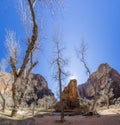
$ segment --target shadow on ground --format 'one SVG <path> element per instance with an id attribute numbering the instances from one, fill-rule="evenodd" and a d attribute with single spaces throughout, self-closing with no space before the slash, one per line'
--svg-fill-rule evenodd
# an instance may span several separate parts
<path id="1" fill-rule="evenodd" d="M 0 125 L 36 125 L 34 118 L 30 118 L 21 120 L 15 120 L 3 118 L 0 118 Z"/>

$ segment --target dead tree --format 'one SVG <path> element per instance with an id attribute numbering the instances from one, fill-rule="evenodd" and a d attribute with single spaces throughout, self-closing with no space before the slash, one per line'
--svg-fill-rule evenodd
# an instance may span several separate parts
<path id="1" fill-rule="evenodd" d="M 58 80 L 59 87 L 60 101 L 61 114 L 60 121 L 63 122 L 64 122 L 64 106 L 63 102 L 64 104 L 62 97 L 62 88 L 63 82 L 62 84 L 63 80 L 65 80 L 68 75 L 68 73 L 64 71 L 64 68 L 67 64 L 66 60 L 63 58 L 63 52 L 64 48 L 61 47 L 61 43 L 60 42 L 62 41 L 59 41 L 59 38 L 55 36 L 54 41 L 55 47 L 54 47 L 55 49 L 53 57 L 54 55 L 54 59 L 52 61 L 52 63 L 51 63 L 54 68 L 53 72 L 54 72 L 53 76 L 54 74 L 54 78 L 57 82 Z"/>
<path id="2" fill-rule="evenodd" d="M 13 55 L 10 55 L 10 64 L 12 68 L 12 72 L 14 77 L 14 81 L 12 85 L 12 96 L 14 104 L 13 109 L 11 115 L 12 116 L 16 116 L 17 111 L 19 103 L 20 104 L 21 104 L 22 98 L 23 98 L 25 94 L 23 93 L 21 94 L 21 98 L 18 103 L 17 94 L 17 84 L 19 84 L 19 80 L 24 73 L 26 69 L 27 65 L 31 59 L 30 59 L 32 55 L 32 53 L 34 49 L 37 42 L 38 34 L 38 26 L 36 22 L 36 18 L 34 10 L 35 5 L 36 1 L 37 0 L 28 0 L 26 1 L 27 3 L 29 12 L 28 11 L 29 15 L 30 16 L 26 16 L 27 22 L 28 24 L 28 21 L 32 22 L 32 26 L 30 22 L 30 26 L 32 27 L 32 32 L 30 32 L 31 36 L 28 36 L 28 41 L 25 43 L 29 43 L 27 44 L 27 48 L 25 54 L 23 56 L 23 60 L 21 62 L 21 66 L 18 66 L 20 67 L 19 69 L 19 73 L 18 71 L 18 67 L 15 65 L 17 65 L 17 52 L 18 48 L 13 48 L 14 52 L 13 51 Z M 26 79 L 28 79 L 28 80 L 26 80 L 26 84 L 29 81 L 29 75 L 31 71 L 35 66 L 37 63 L 38 62 L 32 63 L 30 61 L 30 66 L 28 70 Z M 23 17 L 25 16 L 22 12 Z M 50 3 L 52 2 L 47 1 Z M 27 8 L 26 5 L 25 8 Z M 30 18 L 27 17 L 31 16 L 30 17 Z M 46 0 L 45 3 L 47 2 Z"/>
<path id="3" fill-rule="evenodd" d="M 31 80 L 31 72 L 34 67 L 38 64 L 38 61 L 35 61 L 33 64 L 33 52 L 31 52 L 29 62 L 29 67 L 30 68 L 26 69 L 26 73 L 24 77 L 23 75 L 24 79 L 24 87 L 21 92 L 21 94 L 18 101 L 20 106 L 22 102 L 25 97 L 23 97 L 27 94 L 26 93 L 27 90 L 29 84 L 30 86 Z"/>
<path id="4" fill-rule="evenodd" d="M 13 55 L 10 55 L 10 65 L 11 65 L 14 78 L 14 81 L 12 85 L 12 96 L 14 104 L 13 109 L 11 115 L 12 116 L 16 116 L 17 111 L 18 107 L 17 91 L 17 85 L 19 81 L 20 78 L 24 72 L 29 61 L 30 56 L 33 50 L 37 40 L 38 34 L 38 27 L 36 21 L 36 19 L 33 6 L 33 1 L 31 0 L 27 0 L 31 16 L 32 24 L 33 24 L 32 33 L 31 37 L 27 40 L 29 41 L 28 43 L 26 53 L 25 52 L 24 58 L 21 65 L 19 72 L 18 71 L 17 67 L 16 69 L 17 59 L 17 50 L 18 50 L 17 48 L 13 48 Z M 31 71 L 34 66 L 35 65 L 37 64 L 35 63 L 31 65 L 29 70 Z"/>
<path id="5" fill-rule="evenodd" d="M 76 50 L 76 54 L 77 56 L 80 61 L 80 63 L 81 61 L 84 66 L 86 70 L 87 75 L 88 73 L 89 80 L 93 88 L 94 93 L 93 97 L 94 95 L 94 99 L 93 104 L 91 110 L 93 113 L 94 114 L 96 110 L 95 106 L 96 108 L 96 103 L 98 98 L 97 91 L 97 84 L 98 80 L 96 76 L 93 80 L 92 78 L 90 68 L 89 69 L 86 59 L 86 57 L 87 45 L 83 40 L 80 46 L 81 47 Z"/>

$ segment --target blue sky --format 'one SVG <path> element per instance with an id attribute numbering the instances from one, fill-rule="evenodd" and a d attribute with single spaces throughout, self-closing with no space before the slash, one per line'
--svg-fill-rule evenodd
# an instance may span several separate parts
<path id="1" fill-rule="evenodd" d="M 64 4 L 64 9 L 61 8 L 57 10 L 58 6 L 54 8 L 55 14 L 52 15 L 51 9 L 39 3 L 39 6 L 42 6 L 41 9 L 36 9 L 36 13 L 39 15 L 40 21 L 41 26 L 42 24 L 44 38 L 42 41 L 42 51 L 38 55 L 40 64 L 34 70 L 34 72 L 42 74 L 48 82 L 50 88 L 55 92 L 55 88 L 56 84 L 52 78 L 52 73 L 49 63 L 50 57 L 52 57 L 52 51 L 53 47 L 52 40 L 57 27 L 60 27 L 63 35 L 62 42 L 66 49 L 65 48 L 64 56 L 70 59 L 69 64 L 67 68 L 71 74 L 73 76 L 78 79 L 78 84 L 83 83 L 87 80 L 87 76 L 85 70 L 83 66 L 79 61 L 76 56 L 74 49 L 78 47 L 83 39 L 88 45 L 87 58 L 87 62 L 92 72 L 96 70 L 99 64 L 107 62 L 110 66 L 114 68 L 120 73 L 120 57 L 119 53 L 120 47 L 120 0 L 65 0 Z M 24 29 L 19 15 L 17 11 L 17 6 L 15 0 L 10 2 L 8 0 L 4 1 L 2 0 L 0 6 L 0 60 L 6 56 L 6 51 L 4 45 L 6 30 L 12 30 L 16 31 L 16 36 L 19 41 L 24 41 L 26 37 Z M 67 80 L 65 84 L 69 83 Z"/>

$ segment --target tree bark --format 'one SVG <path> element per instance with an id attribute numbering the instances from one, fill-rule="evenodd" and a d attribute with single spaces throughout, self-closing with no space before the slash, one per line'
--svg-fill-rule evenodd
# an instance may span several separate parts
<path id="1" fill-rule="evenodd" d="M 2 112 L 4 112 L 5 108 L 5 106 L 6 102 L 4 97 L 3 96 L 1 92 L 0 91 L 0 95 L 3 101 L 2 108 Z"/>
<path id="2" fill-rule="evenodd" d="M 60 98 L 61 112 L 61 116 L 60 121 L 63 122 L 64 122 L 64 109 L 62 97 L 62 87 L 61 74 L 61 70 L 59 62 L 59 59 L 57 59 L 58 70 L 58 74 L 59 84 Z"/>
<path id="3" fill-rule="evenodd" d="M 109 109 L 109 97 L 107 97 L 106 101 L 107 105 L 107 109 Z"/>
<path id="4" fill-rule="evenodd" d="M 33 64 L 32 60 L 30 66 L 30 68 L 28 70 L 27 74 L 26 75 L 25 82 L 25 86 L 24 90 L 23 90 L 19 100 L 19 105 L 21 105 L 23 99 L 26 92 L 28 83 L 29 81 L 29 77 L 32 70 L 38 63 L 38 61 L 37 61 Z M 31 56 L 30 60 L 34 59 L 33 58 L 33 56 Z M 32 54 L 31 53 L 31 55 L 32 55 Z"/>
<path id="5" fill-rule="evenodd" d="M 17 114 L 18 106 L 18 102 L 16 92 L 17 92 L 16 88 L 17 78 L 15 78 L 14 83 L 12 85 L 12 93 L 13 103 L 14 105 L 11 113 L 11 117 L 18 115 Z"/>
<path id="6" fill-rule="evenodd" d="M 17 73 L 16 65 L 13 58 L 11 56 L 10 61 L 14 76 L 14 83 L 12 85 L 12 96 L 14 104 L 13 109 L 11 113 L 12 118 L 14 116 L 16 116 L 17 112 L 18 105 L 18 101 L 16 95 L 16 90 L 17 92 L 16 88 L 16 84 L 19 77 L 20 78 L 25 69 L 27 64 L 29 60 L 28 57 L 29 59 L 30 54 L 32 51 L 36 42 L 38 35 L 38 29 L 37 25 L 34 11 L 33 6 L 31 0 L 28 0 L 28 4 L 29 6 L 32 19 L 33 25 L 33 33 L 32 35 L 29 43 L 28 46 L 24 59 L 22 65 L 18 74 Z"/>
<path id="7" fill-rule="evenodd" d="M 93 113 L 94 116 L 96 112 L 96 108 L 97 98 L 95 97 L 91 110 Z"/>

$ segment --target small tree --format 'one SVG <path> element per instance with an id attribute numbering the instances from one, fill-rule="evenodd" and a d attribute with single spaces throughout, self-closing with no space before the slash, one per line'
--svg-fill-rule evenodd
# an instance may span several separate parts
<path id="1" fill-rule="evenodd" d="M 55 48 L 54 46 L 55 49 L 54 54 L 54 59 L 52 61 L 52 63 L 51 63 L 54 68 L 53 73 L 54 71 L 54 78 L 57 82 L 58 80 L 59 87 L 60 101 L 61 108 L 60 106 L 61 110 L 61 116 L 60 118 L 61 122 L 64 122 L 64 103 L 62 99 L 62 84 L 63 80 L 65 80 L 68 75 L 68 74 L 66 71 L 65 73 L 64 66 L 68 65 L 67 64 L 67 59 L 66 61 L 63 57 L 63 52 L 64 48 L 61 47 L 61 43 L 60 42 L 62 41 L 59 41 L 59 38 L 55 36 L 54 39 Z"/>

